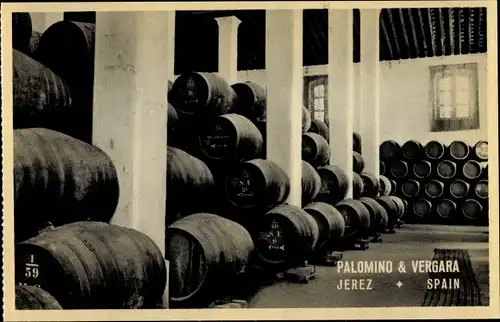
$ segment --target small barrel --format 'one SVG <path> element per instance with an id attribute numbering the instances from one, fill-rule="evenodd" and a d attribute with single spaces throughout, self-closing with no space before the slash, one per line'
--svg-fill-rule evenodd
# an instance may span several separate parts
<path id="1" fill-rule="evenodd" d="M 365 161 L 361 154 L 355 151 L 353 151 L 353 171 L 356 173 L 360 174 L 364 170 L 365 166 Z"/>
<path id="2" fill-rule="evenodd" d="M 444 183 L 440 181 L 434 179 L 429 181 L 425 184 L 424 190 L 425 194 L 430 198 L 438 198 L 442 196 L 444 192 Z"/>
<path id="3" fill-rule="evenodd" d="M 177 109 L 181 113 L 188 115 L 217 116 L 229 113 L 232 109 L 236 102 L 236 96 L 235 92 L 227 82 L 217 73 L 190 72 L 181 74 L 174 82 L 171 89 L 172 103 Z"/>
<path id="4" fill-rule="evenodd" d="M 363 203 L 368 210 L 370 215 L 370 231 L 372 236 L 378 233 L 383 233 L 387 227 L 388 221 L 388 215 L 385 209 L 375 200 L 371 198 L 367 197 L 362 197 L 358 200 Z"/>
<path id="5" fill-rule="evenodd" d="M 44 290 L 38 287 L 25 285 L 15 285 L 15 300 L 16 310 L 61 310 L 63 309 L 57 300 L 50 294 Z"/>
<path id="6" fill-rule="evenodd" d="M 353 182 L 352 191 L 353 197 L 354 199 L 358 199 L 362 194 L 364 188 L 364 184 L 362 179 L 361 176 L 354 172 L 353 175 Z"/>
<path id="7" fill-rule="evenodd" d="M 46 231 L 35 237 L 16 245 L 16 282 L 31 285 L 38 285 L 55 297 L 64 309 L 127 309 L 154 308 L 162 298 L 166 284 L 166 266 L 161 250 L 148 236 L 138 231 L 106 223 L 86 221 L 73 223 Z"/>
<path id="8" fill-rule="evenodd" d="M 23 240 L 35 236 L 47 221 L 56 226 L 89 219 L 96 221 L 109 222 L 113 216 L 118 203 L 119 195 L 119 184 L 116 169 L 110 157 L 99 148 L 58 132 L 41 128 L 14 130 L 14 207 L 15 237 L 17 241 Z"/>
<path id="9" fill-rule="evenodd" d="M 231 86 L 236 95 L 236 103 L 233 108 L 233 112 L 244 116 L 252 121 L 266 121 L 266 107 L 267 97 L 265 88 L 251 81 L 246 81 L 233 84 Z"/>
<path id="10" fill-rule="evenodd" d="M 401 157 L 401 146 L 395 141 L 391 140 L 387 140 L 383 142 L 382 142 L 379 148 L 380 158 L 385 161 L 385 160 L 398 159 Z"/>
<path id="11" fill-rule="evenodd" d="M 488 161 L 488 142 L 486 141 L 478 141 L 472 148 L 471 152 L 473 156 L 473 158 L 477 161 L 484 162 Z"/>
<path id="12" fill-rule="evenodd" d="M 361 154 L 362 154 L 362 141 L 361 136 L 359 133 L 355 132 L 353 132 L 353 151 L 358 153 Z"/>
<path id="13" fill-rule="evenodd" d="M 206 125 L 200 134 L 199 139 L 200 147 L 202 151 L 208 158 L 216 160 L 228 160 L 237 161 L 253 159 L 258 156 L 263 148 L 263 140 L 262 135 L 257 127 L 247 118 L 238 114 L 226 114 L 218 117 L 212 122 Z"/>
<path id="14" fill-rule="evenodd" d="M 290 182 L 287 173 L 275 163 L 269 160 L 259 159 L 247 161 L 240 164 L 230 171 L 226 177 L 225 182 L 225 189 L 227 196 L 229 202 L 239 208 L 268 208 L 273 207 L 285 201 L 290 191 Z"/>
<path id="15" fill-rule="evenodd" d="M 302 186 L 302 205 L 308 205 L 311 201 L 315 199 L 319 192 L 321 187 L 321 178 L 316 170 L 306 161 L 302 161 L 302 176 L 301 180 Z"/>
<path id="16" fill-rule="evenodd" d="M 302 135 L 302 160 L 306 161 L 315 167 L 323 166 L 328 164 L 330 157 L 330 148 L 328 143 L 321 135 L 314 133 L 309 132 Z"/>
<path id="17" fill-rule="evenodd" d="M 398 219 L 403 217 L 406 212 L 406 207 L 402 199 L 396 196 L 390 196 L 387 198 L 389 198 L 396 204 L 397 210 L 396 215 Z"/>
<path id="18" fill-rule="evenodd" d="M 29 47 L 30 39 L 32 35 L 32 22 L 30 14 L 25 12 L 17 12 L 12 14 L 12 49 L 24 52 Z"/>
<path id="19" fill-rule="evenodd" d="M 384 162 L 383 161 L 379 161 L 379 174 L 381 175 L 385 175 L 386 171 L 386 167 Z"/>
<path id="20" fill-rule="evenodd" d="M 311 125 L 309 131 L 310 132 L 315 133 L 321 135 L 328 143 L 329 139 L 329 129 L 327 125 L 322 121 L 318 119 L 312 119 L 311 121 Z"/>
<path id="21" fill-rule="evenodd" d="M 425 160 L 416 160 L 413 166 L 413 173 L 416 178 L 423 179 L 427 178 L 431 175 L 432 171 L 432 166 L 430 162 Z"/>
<path id="22" fill-rule="evenodd" d="M 286 204 L 282 204 L 272 209 L 266 213 L 259 223 L 255 240 L 256 251 L 261 261 L 269 266 L 271 270 L 281 270 L 292 267 L 298 264 L 302 264 L 311 254 L 315 248 L 319 237 L 319 228 L 314 218 L 306 211 L 292 205 Z"/>
<path id="23" fill-rule="evenodd" d="M 446 147 L 441 143 L 437 141 L 433 140 L 431 140 L 425 145 L 424 149 L 424 153 L 426 157 L 430 160 L 438 160 L 442 159 L 445 153 L 446 149 Z"/>
<path id="24" fill-rule="evenodd" d="M 309 131 L 311 126 L 312 119 L 311 112 L 306 107 L 302 106 L 302 133 L 305 133 Z"/>
<path id="25" fill-rule="evenodd" d="M 419 142 L 415 140 L 410 140 L 406 142 L 405 142 L 402 147 L 402 155 L 405 159 L 410 160 L 417 160 L 421 159 L 423 148 L 422 144 Z"/>
<path id="26" fill-rule="evenodd" d="M 440 218 L 444 220 L 448 220 L 455 216 L 457 208 L 457 207 L 456 203 L 449 199 L 441 199 L 443 200 L 439 200 L 436 204 L 436 213 Z"/>
<path id="27" fill-rule="evenodd" d="M 386 196 L 390 195 L 392 187 L 391 184 L 390 180 L 386 177 L 382 175 L 380 175 L 379 178 L 379 192 L 380 196 Z"/>
<path id="28" fill-rule="evenodd" d="M 469 183 L 459 179 L 457 179 L 452 182 L 449 187 L 450 195 L 455 198 L 457 199 L 464 198 L 469 194 L 469 187 L 470 189 Z"/>
<path id="29" fill-rule="evenodd" d="M 464 160 L 468 158 L 470 152 L 470 148 L 468 144 L 462 141 L 454 140 L 448 147 L 448 153 L 452 160 L 456 161 L 460 161 Z"/>
<path id="30" fill-rule="evenodd" d="M 485 200 L 489 198 L 488 181 L 487 179 L 482 179 L 477 182 L 474 187 L 474 193 L 476 197 L 482 200 Z"/>
<path id="31" fill-rule="evenodd" d="M 374 199 L 385 209 L 385 210 L 388 216 L 388 223 L 387 225 L 389 229 L 394 226 L 394 224 L 399 217 L 399 214 L 400 210 L 398 206 L 395 201 L 390 197 L 392 196 L 381 196 Z"/>
<path id="32" fill-rule="evenodd" d="M 318 250 L 325 246 L 328 242 L 334 242 L 339 240 L 343 237 L 345 229 L 345 221 L 342 215 L 334 206 L 321 202 L 312 202 L 302 209 L 315 219 L 319 229 L 318 239 L 315 248 Z"/>
<path id="33" fill-rule="evenodd" d="M 398 179 L 403 179 L 407 177 L 408 173 L 408 165 L 405 161 L 399 160 L 395 160 L 389 163 L 389 172 L 393 178 Z"/>
<path id="34" fill-rule="evenodd" d="M 457 168 L 456 163 L 448 160 L 445 160 L 440 162 L 437 166 L 436 172 L 441 179 L 452 179 L 456 174 Z"/>
<path id="35" fill-rule="evenodd" d="M 391 187 L 390 194 L 388 195 L 392 195 L 396 194 L 397 190 L 397 182 L 395 180 L 391 179 L 390 178 Z"/>
<path id="36" fill-rule="evenodd" d="M 474 180 L 479 178 L 482 174 L 482 167 L 480 163 L 474 160 L 469 160 L 463 164 L 462 169 L 462 173 L 463 177 L 469 180 Z"/>
<path id="37" fill-rule="evenodd" d="M 169 274 L 169 292 L 170 300 L 175 305 L 183 306 L 183 303 L 194 306 L 209 303 L 226 284 L 230 284 L 240 271 L 246 267 L 254 252 L 254 244 L 250 234 L 244 227 L 237 223 L 217 215 L 206 213 L 197 213 L 185 217 L 175 222 L 167 228 L 167 242 L 166 259 L 170 261 Z"/>
<path id="38" fill-rule="evenodd" d="M 370 224 L 370 215 L 369 211 L 363 203 L 357 200 L 351 199 L 347 199 L 342 201 L 335 206 L 344 218 L 345 222 L 345 226 L 344 239 L 355 239 L 360 237 L 364 237 L 369 234 Z"/>
<path id="39" fill-rule="evenodd" d="M 380 188 L 380 181 L 375 175 L 368 173 L 364 172 L 360 174 L 360 176 L 363 182 L 363 187 L 362 196 L 374 198 L 378 195 Z"/>
<path id="40" fill-rule="evenodd" d="M 460 209 L 462 216 L 469 220 L 474 220 L 474 221 L 482 217 L 484 209 L 481 203 L 478 201 L 474 199 L 467 199 L 461 204 Z"/>
<path id="41" fill-rule="evenodd" d="M 411 179 L 407 179 L 402 183 L 401 188 L 402 195 L 409 198 L 413 198 L 419 195 L 420 191 L 420 184 L 417 180 Z"/>
<path id="42" fill-rule="evenodd" d="M 422 198 L 420 198 L 414 202 L 411 208 L 412 209 L 412 213 L 417 217 L 421 219 L 427 218 L 430 216 L 432 209 L 433 209 L 432 204 L 429 200 Z"/>
<path id="43" fill-rule="evenodd" d="M 320 201 L 334 205 L 345 198 L 347 194 L 348 184 L 348 179 L 347 175 L 339 166 L 330 165 L 317 169 L 317 171 L 320 176 L 321 180 L 321 187 L 319 192 L 316 198 L 316 201 Z"/>

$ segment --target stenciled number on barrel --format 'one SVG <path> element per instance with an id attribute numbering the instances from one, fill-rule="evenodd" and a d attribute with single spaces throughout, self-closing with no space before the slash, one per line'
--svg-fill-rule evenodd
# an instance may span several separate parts
<path id="1" fill-rule="evenodd" d="M 25 269 L 24 273 L 25 281 L 35 280 L 39 278 L 40 274 L 40 271 L 39 264 L 37 264 L 35 260 L 35 256 L 31 253 L 28 257 L 28 261 L 25 262 Z M 19 283 L 19 285 L 32 285 L 38 287 L 41 285 L 33 283 L 26 282 L 24 283 Z"/>
<path id="2" fill-rule="evenodd" d="M 267 242 L 268 248 L 269 250 L 274 251 L 284 251 L 284 245 L 282 240 L 283 238 L 279 224 L 275 219 L 271 223 L 271 230 L 266 232 L 261 232 L 260 238 L 265 241 Z"/>

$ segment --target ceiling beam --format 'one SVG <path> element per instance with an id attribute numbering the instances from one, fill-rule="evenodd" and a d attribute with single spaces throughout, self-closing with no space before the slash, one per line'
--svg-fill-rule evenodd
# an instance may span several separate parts
<path id="1" fill-rule="evenodd" d="M 464 35 L 465 37 L 465 47 L 466 51 L 465 54 L 469 54 L 470 52 L 471 47 L 470 40 L 471 27 L 470 14 L 470 9 L 468 8 L 464 8 L 464 18 L 466 29 L 465 28 L 466 31 Z"/>
<path id="2" fill-rule="evenodd" d="M 424 21 L 423 14 L 423 12 L 421 12 L 425 9 L 419 8 L 416 9 L 418 14 L 420 26 L 421 26 L 421 33 L 422 33 L 425 55 L 425 56 L 429 56 L 430 52 L 430 48 L 427 45 L 427 39 L 425 27 L 426 25 Z"/>
<path id="3" fill-rule="evenodd" d="M 445 45 L 446 47 L 445 39 L 446 35 L 444 27 L 444 21 L 441 8 L 438 8 L 438 9 L 434 11 L 435 15 L 435 19 L 434 23 L 438 24 L 437 25 L 439 38 L 438 37 L 439 42 L 440 52 L 441 56 L 444 56 L 446 50 Z"/>
<path id="4" fill-rule="evenodd" d="M 477 31 L 478 39 L 478 51 L 480 51 L 481 52 L 485 47 L 486 49 L 486 29 L 487 27 L 486 22 L 487 24 L 486 17 L 486 13 L 487 9 L 485 8 L 480 8 L 478 18 L 477 27 L 478 33 Z"/>
<path id="5" fill-rule="evenodd" d="M 399 40 L 396 31 L 392 14 L 392 10 L 390 9 L 386 9 L 388 14 L 389 20 L 389 22 L 391 26 L 392 33 L 394 37 L 395 41 L 395 47 L 397 54 L 397 58 L 400 59 L 401 59 L 401 51 L 399 45 Z"/>
<path id="6" fill-rule="evenodd" d="M 360 53 L 360 26 L 359 28 L 360 20 L 360 13 L 359 9 L 353 9 L 353 48 L 355 57 L 358 57 L 360 61 L 361 60 Z M 355 61 L 355 58 L 353 58 L 353 61 Z"/>
<path id="7" fill-rule="evenodd" d="M 393 49 L 392 46 L 388 32 L 386 24 L 385 14 L 387 9 L 382 9 L 380 15 L 381 25 L 383 34 L 388 47 L 390 56 L 389 60 L 392 60 L 394 57 Z"/>
<path id="8" fill-rule="evenodd" d="M 412 32 L 413 39 L 415 51 L 417 57 L 420 57 L 420 48 L 417 36 L 415 24 L 413 17 L 412 9 L 408 8 L 407 11 L 406 11 L 409 17 L 410 24 Z M 424 42 L 424 47 L 425 45 L 425 40 Z"/>
<path id="9" fill-rule="evenodd" d="M 437 55 L 436 44 L 436 27 L 434 21 L 433 23 L 432 14 L 433 16 L 432 10 L 434 9 L 430 8 L 429 8 L 425 10 L 427 10 L 428 22 L 429 22 L 428 25 L 430 33 L 430 37 L 432 46 L 432 56 L 436 56 Z"/>
<path id="10" fill-rule="evenodd" d="M 399 8 L 398 11 L 399 11 L 399 15 L 401 22 L 402 31 L 405 42 L 408 52 L 408 56 L 411 57 L 413 56 L 412 53 L 415 50 L 411 50 L 407 32 L 405 20 L 404 21 L 403 9 Z M 409 11 L 409 9 L 404 9 L 405 11 Z"/>
<path id="11" fill-rule="evenodd" d="M 455 19 L 454 10 L 453 8 L 448 8 L 448 23 L 449 29 L 448 33 L 449 37 L 450 54 L 453 55 L 455 51 L 454 50 L 454 39 L 455 35 L 454 30 L 454 23 Z"/>

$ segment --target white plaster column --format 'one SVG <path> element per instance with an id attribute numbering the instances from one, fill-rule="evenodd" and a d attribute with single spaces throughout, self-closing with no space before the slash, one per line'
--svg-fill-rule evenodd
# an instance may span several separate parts
<path id="1" fill-rule="evenodd" d="M 119 202 L 112 223 L 135 229 L 144 233 L 154 240 L 163 252 L 165 251 L 165 222 L 167 131 L 167 78 L 165 72 L 169 63 L 173 62 L 172 52 L 168 50 L 169 40 L 173 31 L 170 24 L 176 12 L 97 12 L 96 19 L 93 133 L 93 144 L 101 148 L 111 157 L 118 172 L 120 191 Z"/>
<path id="2" fill-rule="evenodd" d="M 30 15 L 32 22 L 32 29 L 41 33 L 45 32 L 49 27 L 55 23 L 59 22 L 64 20 L 64 12 L 31 12 Z"/>
<path id="3" fill-rule="evenodd" d="M 290 192 L 287 202 L 296 206 L 301 206 L 301 168 L 302 108 L 303 102 L 302 98 L 303 94 L 302 30 L 303 10 L 266 10 L 266 66 L 267 88 L 267 158 L 277 164 L 285 170 L 289 177 L 291 186 Z"/>
<path id="4" fill-rule="evenodd" d="M 167 38 L 167 56 L 169 59 L 167 66 L 166 65 L 167 70 L 166 75 L 167 75 L 167 79 L 174 83 L 175 79 L 174 69 L 175 65 L 175 32 L 176 18 L 175 14 L 170 15 L 167 21 L 167 28 L 166 30 L 170 31 L 165 35 Z"/>
<path id="5" fill-rule="evenodd" d="M 352 148 L 353 144 L 354 114 L 354 67 L 352 55 L 353 47 L 353 9 L 347 9 L 341 10 L 337 9 L 330 9 L 328 12 L 328 46 L 329 50 L 328 71 L 328 106 L 330 146 L 331 146 L 331 157 L 330 164 L 338 166 L 344 170 L 348 177 L 348 191 L 347 198 L 352 198 L 353 164 Z"/>
<path id="6" fill-rule="evenodd" d="M 237 72 L 237 45 L 238 27 L 241 22 L 237 17 L 233 16 L 215 18 L 218 24 L 219 35 L 218 54 L 218 69 L 219 73 L 229 84 L 233 84 L 238 81 Z"/>
<path id="7" fill-rule="evenodd" d="M 365 160 L 365 171 L 373 174 L 379 177 L 379 155 L 380 133 L 380 110 L 379 75 L 380 62 L 379 61 L 379 25 L 380 9 L 360 9 L 360 65 L 361 69 L 360 74 L 361 111 L 361 128 L 360 132 L 362 139 L 362 146 L 363 156 Z"/>

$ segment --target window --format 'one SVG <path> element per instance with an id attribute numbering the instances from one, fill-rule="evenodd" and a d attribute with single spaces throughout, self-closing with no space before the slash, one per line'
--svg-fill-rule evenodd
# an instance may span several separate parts
<path id="1" fill-rule="evenodd" d="M 327 77 L 325 74 L 320 76 L 308 76 L 304 78 L 304 102 L 305 106 L 311 111 L 311 114 L 314 119 L 318 119 L 328 124 L 327 103 L 328 105 Z"/>
<path id="2" fill-rule="evenodd" d="M 477 64 L 464 64 L 462 65 L 452 65 L 434 66 L 430 68 L 431 76 L 431 132 L 451 131 L 470 130 L 479 129 L 478 83 L 477 70 Z"/>

